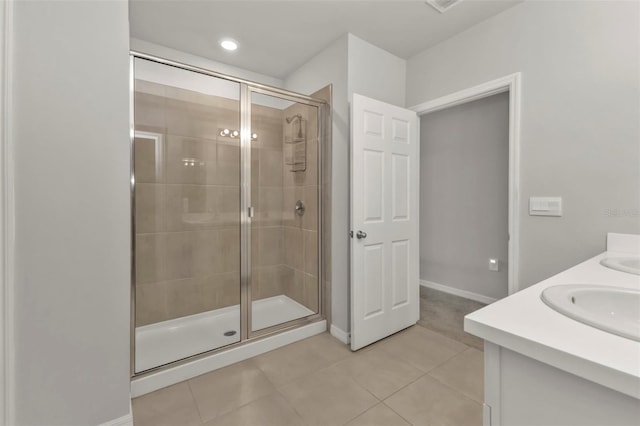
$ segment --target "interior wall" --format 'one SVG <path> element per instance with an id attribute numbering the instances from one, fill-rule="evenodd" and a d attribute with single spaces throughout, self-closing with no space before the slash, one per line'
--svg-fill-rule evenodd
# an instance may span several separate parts
<path id="1" fill-rule="evenodd" d="M 351 34 L 348 34 L 348 87 L 350 99 L 353 93 L 364 95 L 384 102 L 403 107 L 405 106 L 406 66 L 406 60 L 396 56 Z"/>
<path id="2" fill-rule="evenodd" d="M 128 10 L 126 2 L 75 2 L 23 1 L 14 3 L 12 74 L 12 114 L 11 119 L 15 201 L 14 293 L 15 359 L 15 425 L 97 425 L 129 415 L 130 238 L 129 151 L 129 65 Z"/>
<path id="3" fill-rule="evenodd" d="M 9 87 L 10 55 L 9 51 L 12 28 L 12 3 L 4 2 L 0 4 L 0 20 L 3 24 L 0 30 L 0 159 L 3 178 L 0 182 L 0 240 L 0 257 L 7 260 L 11 254 L 7 250 L 12 233 L 11 216 L 7 207 L 12 198 L 7 180 L 11 172 L 6 169 L 10 150 L 9 127 L 10 122 L 9 111 L 11 88 Z M 0 265 L 0 319 L 0 372 L 0 422 L 8 423 L 12 415 L 9 396 L 12 380 L 10 371 L 13 353 L 12 353 L 10 340 L 12 339 L 10 325 L 8 321 L 11 317 L 10 307 L 11 289 L 9 266 L 5 260 Z"/>
<path id="4" fill-rule="evenodd" d="M 407 105 L 415 105 L 516 72 L 522 72 L 520 190 L 520 244 L 519 287 L 524 288 L 605 250 L 606 232 L 640 233 L 639 213 L 640 209 L 640 93 L 640 4 L 636 2 L 564 2 L 523 2 L 411 58 L 407 67 Z M 564 216 L 558 218 L 527 215 L 529 196 L 563 196 Z"/>
<path id="5" fill-rule="evenodd" d="M 508 220 L 509 136 L 509 93 L 503 93 L 486 98 L 427 114 L 420 118 L 420 279 L 496 299 L 507 296 L 508 280 Z M 499 259 L 499 271 L 488 271 L 489 258 Z"/>

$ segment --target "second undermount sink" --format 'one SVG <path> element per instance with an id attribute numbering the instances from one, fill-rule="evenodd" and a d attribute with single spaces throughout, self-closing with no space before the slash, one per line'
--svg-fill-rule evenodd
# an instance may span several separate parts
<path id="1" fill-rule="evenodd" d="M 550 307 L 562 314 L 588 325 L 635 341 L 640 341 L 640 290 L 629 289 L 625 288 L 583 284 L 569 284 L 548 287 L 540 293 L 542 301 Z"/>
<path id="2" fill-rule="evenodd" d="M 606 257 L 600 261 L 601 265 L 605 266 L 609 268 L 624 272 L 640 275 L 640 257 L 636 256 L 630 256 L 626 257 Z"/>

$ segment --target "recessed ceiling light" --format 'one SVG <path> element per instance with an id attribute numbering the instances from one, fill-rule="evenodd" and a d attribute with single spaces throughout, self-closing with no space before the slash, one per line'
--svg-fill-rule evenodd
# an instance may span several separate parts
<path id="1" fill-rule="evenodd" d="M 228 39 L 224 39 L 220 42 L 220 46 L 226 50 L 230 51 L 234 51 L 238 48 L 238 44 L 234 40 Z"/>

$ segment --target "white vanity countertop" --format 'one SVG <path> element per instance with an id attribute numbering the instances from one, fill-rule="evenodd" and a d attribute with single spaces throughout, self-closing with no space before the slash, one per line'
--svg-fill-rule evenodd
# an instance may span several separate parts
<path id="1" fill-rule="evenodd" d="M 601 265 L 600 260 L 605 257 L 622 257 L 640 254 L 635 252 L 635 248 L 640 246 L 640 236 L 635 236 L 637 243 L 633 243 L 633 253 L 627 247 L 615 244 L 617 234 L 609 234 L 607 251 L 556 275 L 466 316 L 464 327 L 466 331 L 493 343 L 636 398 L 640 400 L 640 342 L 614 335 L 582 323 L 563 315 L 549 307 L 540 298 L 541 291 L 550 286 L 564 284 L 593 284 L 636 289 L 640 289 L 640 276 L 611 269 Z"/>

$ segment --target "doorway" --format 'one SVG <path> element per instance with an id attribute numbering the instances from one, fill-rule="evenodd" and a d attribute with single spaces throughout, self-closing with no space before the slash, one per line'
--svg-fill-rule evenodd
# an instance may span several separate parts
<path id="1" fill-rule="evenodd" d="M 515 73 L 422 103 L 410 108 L 420 116 L 478 100 L 502 93 L 508 93 L 508 189 L 508 272 L 508 296 L 520 290 L 519 283 L 519 244 L 520 202 L 519 198 L 520 178 L 520 110 L 521 88 L 521 73 Z"/>
<path id="2" fill-rule="evenodd" d="M 421 117 L 421 324 L 457 339 L 472 338 L 463 331 L 463 319 L 466 314 L 518 290 L 518 253 L 519 121 L 520 75 L 516 73 L 412 107 Z M 465 341 L 469 345 L 482 348 L 481 342 Z"/>
<path id="3" fill-rule="evenodd" d="M 502 93 L 421 116 L 420 187 L 420 278 L 423 286 L 454 294 L 484 303 L 490 303 L 508 295 L 508 175 L 509 155 L 508 138 L 509 132 L 508 93 Z"/>

